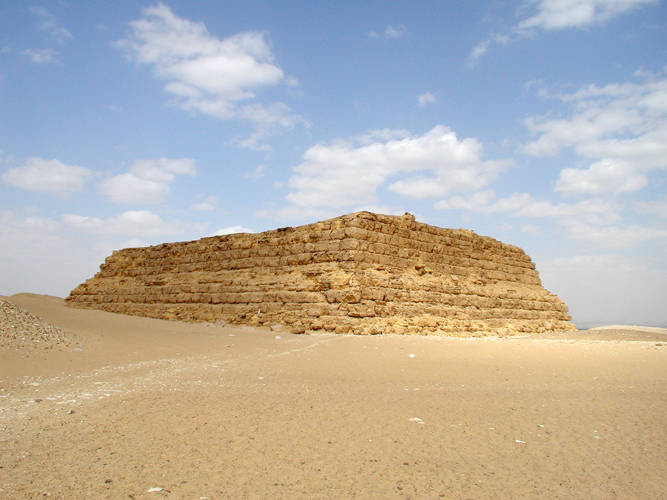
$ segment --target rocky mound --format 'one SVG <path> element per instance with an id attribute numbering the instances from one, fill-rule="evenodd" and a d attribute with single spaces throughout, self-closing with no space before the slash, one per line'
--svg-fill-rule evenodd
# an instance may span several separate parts
<path id="1" fill-rule="evenodd" d="M 399 217 L 360 212 L 305 226 L 284 228 L 257 234 L 238 234 L 206 238 L 195 241 L 120 250 L 108 257 L 96 275 L 73 290 L 67 300 L 68 305 L 157 318 L 197 321 L 219 321 L 255 325 L 284 324 L 297 332 L 318 331 L 367 334 L 386 333 L 469 335 L 573 330 L 565 303 L 543 288 L 534 264 L 520 248 L 465 230 L 444 229 L 416 222 L 410 214 Z"/>
<path id="2" fill-rule="evenodd" d="M 67 347 L 74 343 L 73 338 L 61 329 L 50 324 L 10 302 L 0 298 L 0 349 L 5 350 L 32 347 L 44 349 L 51 349 L 58 346 Z"/>

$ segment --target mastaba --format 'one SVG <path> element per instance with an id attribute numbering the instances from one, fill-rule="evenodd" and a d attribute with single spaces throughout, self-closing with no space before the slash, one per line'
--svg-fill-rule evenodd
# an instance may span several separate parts
<path id="1" fill-rule="evenodd" d="M 393 216 L 359 212 L 312 224 L 278 229 L 257 234 L 242 233 L 112 252 L 95 276 L 73 290 L 66 300 L 69 306 L 100 309 L 113 312 L 171 320 L 214 321 L 253 325 L 285 325 L 295 332 L 323 331 L 339 333 L 374 334 L 506 335 L 519 333 L 574 330 L 564 302 L 543 287 L 532 260 L 519 248 L 462 229 L 445 229 L 417 222 L 412 215 Z"/>

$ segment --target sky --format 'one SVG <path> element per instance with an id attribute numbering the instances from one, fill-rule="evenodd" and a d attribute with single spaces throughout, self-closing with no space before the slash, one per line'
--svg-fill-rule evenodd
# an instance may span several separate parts
<path id="1" fill-rule="evenodd" d="M 578 327 L 611 322 L 667 326 L 667 4 L 659 0 L 576 0 L 368 2 L 178 1 L 85 1 L 14 2 L 0 0 L 0 294 L 28 292 L 66 296 L 72 288 L 93 275 L 112 250 L 238 232 L 254 232 L 309 223 L 361 210 L 400 215 L 410 211 L 418 221 L 443 227 L 465 228 L 523 248 L 535 263 L 545 287 L 565 300 Z"/>

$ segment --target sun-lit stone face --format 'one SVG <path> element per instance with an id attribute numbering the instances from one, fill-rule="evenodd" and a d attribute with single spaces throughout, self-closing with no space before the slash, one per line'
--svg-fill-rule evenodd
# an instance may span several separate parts
<path id="1" fill-rule="evenodd" d="M 545 332 L 574 329 L 565 305 L 560 299 L 543 288 L 533 262 L 520 248 L 465 230 L 444 229 L 416 222 L 410 214 L 399 217 L 360 212 L 305 226 L 278 229 L 257 234 L 238 234 L 205 238 L 196 241 L 120 250 L 108 257 L 95 276 L 73 290 L 67 300 L 69 305 L 172 320 L 213 321 L 255 325 L 286 325 L 296 332 L 321 331 L 362 334 L 396 333 L 409 334 L 476 335 L 484 334 L 503 335 L 521 332 Z"/>

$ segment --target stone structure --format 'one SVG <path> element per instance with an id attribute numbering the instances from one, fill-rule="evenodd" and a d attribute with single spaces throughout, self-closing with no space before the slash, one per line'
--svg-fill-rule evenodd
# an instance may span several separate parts
<path id="1" fill-rule="evenodd" d="M 565 303 L 543 288 L 533 262 L 520 248 L 465 230 L 444 229 L 416 222 L 410 214 L 399 217 L 360 212 L 304 226 L 283 228 L 258 234 L 240 234 L 203 238 L 196 241 L 165 244 L 144 248 L 130 248 L 113 252 L 95 276 L 73 290 L 66 301 L 70 306 L 101 309 L 114 312 L 165 319 L 193 321 L 222 321 L 239 324 L 264 325 L 283 324 L 298 332 L 321 331 L 364 334 L 393 333 L 457 335 L 508 334 L 522 332 L 547 332 L 573 329 Z"/>

